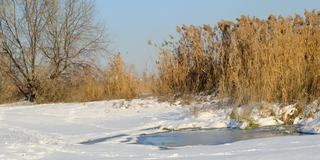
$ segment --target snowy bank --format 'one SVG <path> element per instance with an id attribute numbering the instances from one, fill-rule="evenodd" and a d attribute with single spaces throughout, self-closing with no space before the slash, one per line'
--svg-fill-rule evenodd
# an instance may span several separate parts
<path id="1" fill-rule="evenodd" d="M 0 160 L 11 160 L 15 159 L 24 160 L 68 160 L 72 159 L 76 160 L 121 159 L 206 159 L 228 159 L 237 160 L 264 159 L 268 160 L 281 159 L 320 159 L 318 152 L 320 148 L 319 142 L 320 136 L 295 136 L 281 137 L 243 141 L 223 145 L 211 146 L 188 146 L 165 150 L 161 150 L 159 147 L 135 144 L 137 137 L 142 134 L 158 132 L 162 131 L 161 129 L 172 127 L 174 129 L 194 127 L 225 127 L 229 122 L 230 107 L 223 109 L 224 105 L 218 103 L 213 101 L 200 104 L 191 104 L 186 106 L 179 103 L 173 104 L 163 102 L 159 102 L 155 99 L 138 99 L 130 101 L 119 100 L 83 103 L 57 104 L 31 105 L 29 104 L 19 105 L 0 106 Z"/>
<path id="2" fill-rule="evenodd" d="M 298 131 L 303 133 L 314 134 L 320 134 L 320 113 L 319 102 L 317 101 L 315 101 L 307 106 L 306 105 L 304 116 L 306 117 L 304 118 L 297 117 L 295 120 L 294 124 L 297 126 L 298 126 Z"/>
<path id="3" fill-rule="evenodd" d="M 147 126 L 157 126 L 161 129 L 168 130 L 178 130 L 192 128 L 206 129 L 211 128 L 226 128 L 230 120 L 229 116 L 231 112 L 232 108 L 230 106 L 221 104 L 221 101 L 208 101 L 210 102 L 193 103 L 186 105 L 182 105 L 179 103 L 175 103 L 176 110 L 168 114 L 164 114 L 158 117 L 157 121 L 147 124 Z"/>

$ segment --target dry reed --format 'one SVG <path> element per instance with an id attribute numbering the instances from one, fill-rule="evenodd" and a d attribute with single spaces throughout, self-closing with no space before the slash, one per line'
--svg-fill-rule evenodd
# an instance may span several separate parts
<path id="1" fill-rule="evenodd" d="M 291 17 L 279 17 L 271 16 L 266 20 L 261 19 L 254 17 L 242 16 L 234 22 L 226 21 L 219 22 L 217 26 L 213 27 L 206 25 L 200 27 L 186 26 L 178 27 L 177 31 L 180 35 L 179 40 L 172 40 L 165 42 L 161 49 L 159 61 L 159 77 L 160 79 L 158 93 L 166 94 L 173 93 L 197 93 L 201 92 L 210 93 L 215 93 L 224 97 L 232 97 L 234 104 L 242 104 L 265 101 L 270 102 L 280 102 L 285 104 L 306 101 L 308 102 L 320 96 L 320 20 L 320 12 L 312 11 L 311 12 L 305 11 L 305 18 L 298 15 Z"/>

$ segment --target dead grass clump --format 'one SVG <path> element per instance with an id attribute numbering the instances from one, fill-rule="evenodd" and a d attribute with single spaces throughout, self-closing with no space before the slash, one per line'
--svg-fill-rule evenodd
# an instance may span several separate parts
<path id="1" fill-rule="evenodd" d="M 139 92 L 139 83 L 140 83 L 133 70 L 131 66 L 130 69 L 127 68 L 120 55 L 121 54 L 116 54 L 118 55 L 115 55 L 106 72 L 106 76 L 104 82 L 105 94 L 106 94 L 108 98 L 132 98 L 138 96 Z"/>

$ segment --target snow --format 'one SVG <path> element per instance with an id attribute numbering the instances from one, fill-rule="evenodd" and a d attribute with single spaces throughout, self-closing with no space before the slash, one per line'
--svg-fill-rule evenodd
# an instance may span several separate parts
<path id="1" fill-rule="evenodd" d="M 304 118 L 300 117 L 296 117 L 294 121 L 294 124 L 300 128 L 296 129 L 300 132 L 304 133 L 313 134 L 320 134 L 320 106 L 318 100 L 315 100 L 315 101 L 307 105 L 305 108 Z"/>
<path id="2" fill-rule="evenodd" d="M 164 116 L 159 117 L 159 121 L 156 121 L 152 123 L 147 124 L 147 125 L 154 126 L 158 126 L 162 129 L 173 130 L 177 130 L 191 128 L 200 128 L 204 129 L 211 128 L 222 128 L 227 127 L 228 121 L 229 123 L 229 117 L 226 115 L 229 115 L 227 110 L 216 110 L 216 112 L 202 112 L 197 115 L 190 115 L 191 113 L 185 108 L 180 108 L 180 109 L 174 112 L 167 114 L 162 115 Z"/>
<path id="3" fill-rule="evenodd" d="M 304 124 L 305 122 L 305 124 L 298 128 L 298 131 L 304 133 L 315 134 L 319 134 L 320 132 L 320 119 L 318 118 L 316 119 L 309 119 L 305 120 Z"/>
<path id="4" fill-rule="evenodd" d="M 291 113 L 287 113 L 292 111 L 290 106 L 286 106 L 282 109 L 279 105 L 280 104 L 270 104 L 263 102 L 261 103 L 254 104 L 239 106 L 241 107 L 236 108 L 235 112 L 239 115 L 238 119 L 231 119 L 228 124 L 227 126 L 230 128 L 234 128 L 245 129 L 251 126 L 249 125 L 251 124 L 255 124 L 260 127 L 267 126 L 281 125 L 285 123 L 280 119 L 283 119 L 283 117 L 289 117 L 287 116 L 292 114 Z"/>
<path id="5" fill-rule="evenodd" d="M 33 159 L 50 160 L 71 160 L 128 159 L 215 159 L 249 160 L 262 159 L 264 160 L 283 159 L 293 160 L 296 159 L 320 159 L 319 150 L 320 152 L 319 136 L 290 136 L 242 141 L 228 144 L 212 146 L 190 146 L 168 149 L 164 149 L 154 146 L 135 144 L 136 137 L 142 134 L 158 132 L 163 131 L 163 129 L 179 129 L 192 127 L 207 128 L 213 128 L 226 127 L 230 120 L 227 115 L 231 112 L 230 108 L 223 109 L 217 106 L 213 106 L 213 110 L 201 110 L 214 104 L 209 103 L 200 105 L 199 104 L 183 105 L 179 103 L 172 104 L 165 102 L 159 102 L 154 98 L 142 100 L 138 99 L 130 101 L 118 100 L 84 103 L 54 104 L 33 105 L 26 103 L 21 103 L 5 105 L 0 105 L 0 160 L 29 160 Z M 202 108 L 199 112 L 194 112 L 193 106 Z"/>
<path id="6" fill-rule="evenodd" d="M 311 118 L 299 119 L 295 120 L 295 123 L 298 127 L 299 125 L 298 131 L 304 133 L 315 134 L 319 134 L 320 132 L 320 112 L 317 112 L 315 117 Z"/>

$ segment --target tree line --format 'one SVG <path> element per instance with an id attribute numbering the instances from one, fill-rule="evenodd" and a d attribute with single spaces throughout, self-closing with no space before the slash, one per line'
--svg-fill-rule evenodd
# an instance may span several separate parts
<path id="1" fill-rule="evenodd" d="M 233 104 L 239 105 L 255 102 L 278 102 L 283 104 L 309 102 L 319 98 L 320 92 L 320 13 L 316 11 L 305 11 L 304 16 L 298 15 L 285 17 L 281 16 L 277 17 L 272 15 L 265 19 L 261 19 L 256 17 L 242 16 L 234 21 L 221 21 L 213 26 L 208 25 L 198 26 L 186 25 L 178 26 L 176 30 L 179 36 L 171 37 L 159 47 L 158 69 L 156 73 L 145 72 L 142 76 L 138 76 L 132 68 L 124 63 L 119 53 L 107 58 L 110 62 L 106 68 L 101 68 L 98 64 L 101 57 L 108 54 L 107 47 L 109 43 L 104 25 L 94 20 L 94 2 L 86 0 L 0 0 L 0 101 L 17 100 L 22 97 L 30 101 L 47 102 L 85 101 L 118 98 L 134 98 L 146 92 L 158 96 L 170 97 L 194 94 L 213 94 L 219 97 L 230 97 Z"/>

